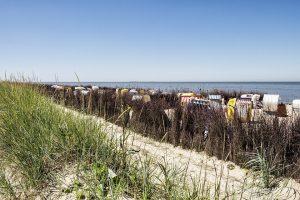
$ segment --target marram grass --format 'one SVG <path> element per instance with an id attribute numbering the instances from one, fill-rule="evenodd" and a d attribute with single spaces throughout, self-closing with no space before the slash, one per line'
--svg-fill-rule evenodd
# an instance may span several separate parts
<path id="1" fill-rule="evenodd" d="M 101 133 L 96 125 L 83 120 L 77 120 L 69 114 L 60 112 L 49 100 L 41 96 L 30 86 L 26 86 L 17 84 L 3 83 L 0 88 L 0 106 L 1 114 L 0 147 L 5 161 L 17 167 L 28 182 L 29 186 L 35 186 L 39 185 L 49 178 L 53 169 L 59 168 L 64 161 L 73 161 L 90 156 L 91 152 L 87 150 L 93 148 L 100 148 L 96 145 L 102 144 L 104 149 L 105 143 L 100 141 L 105 139 L 105 135 Z"/>
<path id="2" fill-rule="evenodd" d="M 71 188 L 67 188 L 61 192 L 76 192 L 78 198 L 103 199 L 115 199 L 126 196 L 137 199 L 205 199 L 209 194 L 206 189 L 197 189 L 183 186 L 177 182 L 183 179 L 184 175 L 176 173 L 176 169 L 171 168 L 164 163 L 157 165 L 148 159 L 131 160 L 126 147 L 120 147 L 102 131 L 100 125 L 92 121 L 62 110 L 49 99 L 41 95 L 39 89 L 33 85 L 14 82 L 0 82 L 0 152 L 1 156 L 0 185 L 0 195 L 5 194 L 8 199 L 25 198 L 20 191 L 33 191 L 37 194 L 55 180 L 54 174 L 59 173 L 65 164 L 72 163 L 79 166 L 78 170 L 85 171 L 86 177 L 80 180 L 85 182 L 85 187 L 79 182 L 75 182 Z M 12 184 L 5 174 L 3 168 L 8 168 L 16 173 L 20 182 Z M 164 184 L 154 184 L 151 180 L 159 178 L 152 172 L 159 170 L 166 172 L 165 168 L 170 170 L 164 174 Z M 118 175 L 112 178 L 108 175 L 112 172 Z"/>

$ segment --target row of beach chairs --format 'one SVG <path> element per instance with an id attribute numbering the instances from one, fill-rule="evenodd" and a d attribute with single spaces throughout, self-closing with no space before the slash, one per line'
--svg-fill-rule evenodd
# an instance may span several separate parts
<path id="1" fill-rule="evenodd" d="M 189 93 L 179 93 L 177 94 L 181 104 L 184 107 L 191 105 L 211 109 L 219 110 L 223 110 L 229 120 L 231 120 L 238 116 L 242 122 L 258 121 L 261 116 L 265 114 L 271 115 L 275 115 L 281 117 L 290 117 L 300 114 L 300 100 L 294 100 L 291 104 L 287 104 L 279 103 L 280 96 L 273 94 L 264 94 L 261 100 L 261 95 L 257 94 L 243 94 L 238 98 L 229 98 L 226 103 L 222 95 L 216 94 L 211 94 L 206 97 L 191 92 Z M 151 95 L 157 94 L 158 90 L 147 90 L 139 89 L 141 90 L 123 88 L 116 89 L 116 96 L 123 96 L 126 94 L 130 95 L 132 101 L 142 101 L 146 103 L 151 101 Z M 91 91 L 99 91 L 103 90 L 97 86 L 93 86 L 87 87 L 78 86 L 73 88 L 74 95 L 89 95 Z M 64 86 L 54 85 L 50 86 L 56 90 L 65 90 Z M 169 108 L 169 112 L 171 112 Z"/>

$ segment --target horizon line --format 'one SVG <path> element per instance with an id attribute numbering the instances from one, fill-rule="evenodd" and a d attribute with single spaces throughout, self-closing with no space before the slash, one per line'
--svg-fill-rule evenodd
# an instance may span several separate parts
<path id="1" fill-rule="evenodd" d="M 300 83 L 300 81 L 96 81 L 92 80 L 94 81 L 81 81 L 79 82 L 89 83 L 98 83 L 96 82 L 103 83 Z M 51 83 L 72 83 L 77 82 L 79 81 L 40 81 L 38 82 Z"/>

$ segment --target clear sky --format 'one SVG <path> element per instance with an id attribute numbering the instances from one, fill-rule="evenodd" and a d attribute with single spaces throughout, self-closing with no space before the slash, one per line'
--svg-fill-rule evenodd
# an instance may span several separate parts
<path id="1" fill-rule="evenodd" d="M 81 81 L 300 81 L 300 0 L 292 0 L 180 0 L 61 0 L 0 0 L 0 75 L 14 73 L 35 74 L 41 81 L 54 81 L 56 76 L 59 81 L 76 81 L 75 72 L 80 77 Z"/>

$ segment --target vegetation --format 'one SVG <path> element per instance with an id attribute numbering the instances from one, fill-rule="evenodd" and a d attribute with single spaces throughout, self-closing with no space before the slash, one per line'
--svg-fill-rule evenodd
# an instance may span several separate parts
<path id="1" fill-rule="evenodd" d="M 126 96 L 121 99 L 116 97 L 114 91 L 109 89 L 86 96 L 80 94 L 76 96 L 70 91 L 57 92 L 45 87 L 40 87 L 30 84 L 14 82 L 0 82 L 0 167 L 0 198 L 5 197 L 9 199 L 30 199 L 44 195 L 44 190 L 52 185 L 58 183 L 58 175 L 66 170 L 66 166 L 74 166 L 76 171 L 71 171 L 77 177 L 72 183 L 60 188 L 60 192 L 67 195 L 74 194 L 76 199 L 116 199 L 123 198 L 146 199 L 204 199 L 237 198 L 243 195 L 243 191 L 238 193 L 225 192 L 220 189 L 222 174 L 216 172 L 217 181 L 213 186 L 208 184 L 207 178 L 193 177 L 191 182 L 187 182 L 188 175 L 185 169 L 179 169 L 169 164 L 166 160 L 156 161 L 146 157 L 142 158 L 126 147 L 127 127 L 140 131 L 146 135 L 161 141 L 167 141 L 185 148 L 193 148 L 199 151 L 204 150 L 225 160 L 229 159 L 239 162 L 246 159 L 254 160 L 247 165 L 260 172 L 265 187 L 272 186 L 274 174 L 286 174 L 287 166 L 278 170 L 277 166 L 290 162 L 291 158 L 297 160 L 298 147 L 294 136 L 287 131 L 284 136 L 283 144 L 275 143 L 273 136 L 266 134 L 270 127 L 254 126 L 250 129 L 237 123 L 229 126 L 219 112 L 198 109 L 182 110 L 175 95 L 165 96 L 161 95 L 153 96 L 152 101 L 147 104 L 140 102 L 131 102 Z M 103 117 L 124 127 L 123 137 L 118 139 L 108 136 L 101 124 L 72 112 L 66 112 L 49 98 L 40 94 L 47 94 L 54 98 L 56 102 L 85 112 Z M 267 151 L 254 157 L 241 157 L 244 151 L 252 152 L 258 145 Z M 170 121 L 164 114 L 164 108 L 176 107 L 174 121 Z M 281 127 L 277 122 L 277 127 L 272 126 L 272 132 L 282 133 Z M 129 109 L 134 109 L 134 117 L 129 121 Z M 293 134 L 298 133 L 298 124 L 293 124 Z M 203 136 L 204 130 L 209 130 L 208 137 Z M 252 138 L 244 138 L 245 130 Z M 240 134 L 228 138 L 231 133 L 237 134 L 239 130 Z M 178 120 L 184 121 L 178 126 Z M 270 158 L 274 161 L 275 165 L 270 162 Z"/>
<path id="2" fill-rule="evenodd" d="M 208 197 L 200 190 L 194 190 L 181 184 L 183 176 L 165 163 L 155 163 L 149 159 L 132 159 L 132 153 L 125 147 L 107 136 L 101 129 L 101 124 L 64 111 L 45 97 L 40 94 L 40 89 L 32 85 L 13 82 L 0 82 L 0 128 L 0 145 L 1 159 L 0 192 L 10 199 L 28 199 L 40 194 L 43 189 L 56 182 L 56 174 L 64 170 L 65 165 L 76 165 L 77 178 L 70 186 L 61 189 L 63 193 L 76 193 L 77 199 L 116 199 L 120 197 L 129 197 L 139 199 L 199 199 Z M 7 174 L 7 170 L 13 171 L 14 180 Z"/>
<path id="3" fill-rule="evenodd" d="M 243 123 L 237 118 L 229 124 L 222 110 L 208 109 L 194 105 L 182 107 L 176 93 L 164 94 L 161 92 L 151 95 L 151 101 L 146 103 L 142 101 L 131 101 L 130 95 L 126 94 L 121 97 L 117 95 L 115 88 L 102 88 L 98 90 L 92 91 L 86 96 L 77 91 L 77 95 L 73 93 L 74 87 L 67 87 L 63 90 L 56 90 L 45 84 L 45 89 L 48 95 L 58 103 L 77 109 L 84 112 L 102 117 L 112 122 L 129 128 L 148 137 L 161 141 L 169 142 L 175 146 L 180 146 L 187 149 L 194 149 L 198 151 L 204 151 L 210 155 L 218 157 L 220 159 L 232 161 L 238 165 L 249 167 L 247 162 L 253 158 L 249 155 L 256 154 L 258 149 L 264 150 L 264 157 L 268 163 L 274 163 L 279 169 L 272 172 L 274 176 L 286 176 L 300 180 L 300 139 L 300 118 L 291 119 L 287 120 L 281 119 L 275 115 L 271 117 L 261 117 L 260 122 L 253 122 Z M 133 112 L 132 118 L 127 117 L 126 123 L 124 124 L 117 120 L 119 115 L 129 107 Z M 222 94 L 227 100 L 231 97 L 238 97 L 242 92 L 225 93 L 227 92 L 213 91 L 217 94 Z M 164 111 L 166 109 L 174 109 L 174 117 L 170 120 Z M 207 96 L 207 93 L 202 93 L 203 96 Z"/>

